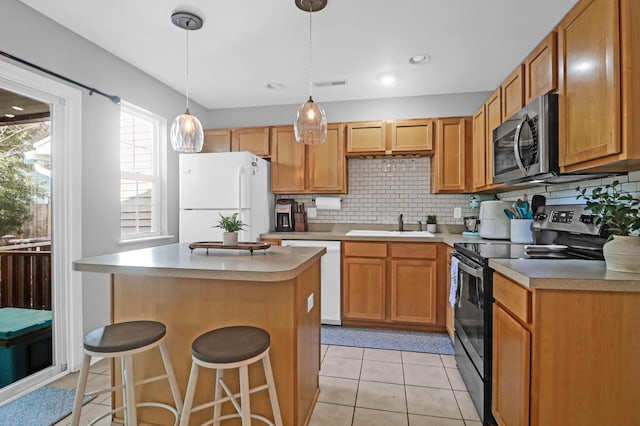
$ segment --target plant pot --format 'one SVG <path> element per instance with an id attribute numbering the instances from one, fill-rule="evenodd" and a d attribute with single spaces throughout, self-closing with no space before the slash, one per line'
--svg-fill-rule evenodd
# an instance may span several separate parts
<path id="1" fill-rule="evenodd" d="M 436 233 L 436 224 L 427 224 L 426 227 L 427 232 Z"/>
<path id="2" fill-rule="evenodd" d="M 603 248 L 603 252 L 607 269 L 612 271 L 640 273 L 640 265 L 638 262 L 638 253 L 640 253 L 640 237 L 632 236 L 626 236 L 614 235 L 613 240 L 608 241 Z"/>
<path id="3" fill-rule="evenodd" d="M 237 245 L 238 241 L 238 233 L 236 232 L 224 232 L 223 235 L 223 245 Z"/>

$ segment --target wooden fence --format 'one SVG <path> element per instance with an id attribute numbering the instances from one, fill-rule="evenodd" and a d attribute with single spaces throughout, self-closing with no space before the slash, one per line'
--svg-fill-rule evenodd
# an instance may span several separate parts
<path id="1" fill-rule="evenodd" d="M 0 307 L 12 307 L 42 310 L 51 310 L 51 242 L 46 242 L 0 247 Z"/>

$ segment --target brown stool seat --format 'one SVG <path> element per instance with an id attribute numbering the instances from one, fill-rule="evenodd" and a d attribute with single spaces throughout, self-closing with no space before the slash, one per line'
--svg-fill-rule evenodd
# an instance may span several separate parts
<path id="1" fill-rule="evenodd" d="M 261 354 L 269 348 L 270 344 L 270 336 L 268 332 L 260 328 L 249 326 L 233 326 L 218 329 L 207 332 L 195 339 L 192 345 L 192 353 L 194 357 L 202 361 L 210 363 L 232 363 L 250 359 Z"/>
<path id="2" fill-rule="evenodd" d="M 87 334 L 84 338 L 84 348 L 89 351 L 100 353 L 106 353 L 127 351 L 143 347 L 158 341 L 164 337 L 166 333 L 166 326 L 162 323 L 154 321 L 130 321 L 105 326 L 96 329 Z"/>

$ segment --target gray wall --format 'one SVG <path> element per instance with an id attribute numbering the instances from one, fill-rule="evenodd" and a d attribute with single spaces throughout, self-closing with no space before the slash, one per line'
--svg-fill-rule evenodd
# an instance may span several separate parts
<path id="1" fill-rule="evenodd" d="M 0 16 L 0 30 L 1 50 L 108 93 L 118 95 L 124 100 L 166 118 L 169 126 L 176 115 L 183 112 L 184 98 L 182 94 L 175 91 L 132 66 L 38 13 L 17 0 L 2 0 Z M 82 223 L 77 225 L 82 227 L 83 257 L 142 247 L 116 244 L 120 237 L 119 218 L 119 107 L 104 97 L 96 95 L 91 96 L 84 90 L 82 104 Z M 109 322 L 109 305 L 108 276 L 104 274 L 83 274 L 84 331 Z M 167 151 L 168 171 L 168 233 L 178 235 L 177 203 L 177 155 L 168 145 Z M 190 111 L 201 117 L 205 117 L 207 110 L 192 102 Z M 166 244 L 166 240 L 154 244 Z"/>
<path id="2" fill-rule="evenodd" d="M 469 93 L 379 99 L 333 102 L 326 102 L 316 99 L 324 108 L 329 122 L 365 121 L 370 120 L 448 117 L 473 115 L 479 107 L 489 96 L 492 92 L 475 92 Z M 210 128 L 241 127 L 272 125 L 292 125 L 299 105 L 281 105 L 279 106 L 269 106 L 210 110 L 207 122 Z"/>
<path id="3" fill-rule="evenodd" d="M 168 126 L 176 115 L 183 112 L 184 96 L 83 38 L 68 30 L 16 0 L 3 0 L 0 16 L 0 37 L 4 51 L 110 94 L 118 95 L 124 100 L 166 118 Z M 120 236 L 119 219 L 119 107 L 99 95 L 90 96 L 85 90 L 82 101 L 82 224 L 83 257 L 138 248 L 177 241 L 175 239 L 135 245 L 117 245 Z M 330 122 L 471 115 L 488 96 L 489 92 L 323 103 Z M 205 128 L 258 126 L 291 124 L 298 105 L 209 110 L 193 102 L 189 105 L 191 111 L 201 119 Z M 85 274 L 83 278 L 84 327 L 86 331 L 109 321 L 109 304 L 108 277 L 104 274 Z M 168 233 L 178 236 L 177 155 L 168 145 L 167 150 L 167 179 Z"/>

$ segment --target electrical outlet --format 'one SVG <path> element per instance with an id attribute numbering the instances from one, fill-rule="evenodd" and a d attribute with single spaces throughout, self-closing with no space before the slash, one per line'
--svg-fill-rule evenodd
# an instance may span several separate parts
<path id="1" fill-rule="evenodd" d="M 311 293 L 307 300 L 307 312 L 311 312 L 312 309 L 314 305 L 314 295 L 315 294 Z"/>
<path id="2" fill-rule="evenodd" d="M 461 208 L 459 207 L 455 207 L 454 210 L 454 218 L 458 219 L 462 217 L 461 214 L 462 216 Z"/>
<path id="3" fill-rule="evenodd" d="M 317 216 L 317 208 L 315 207 L 310 207 L 306 209 L 308 219 L 309 218 L 316 218 Z"/>

